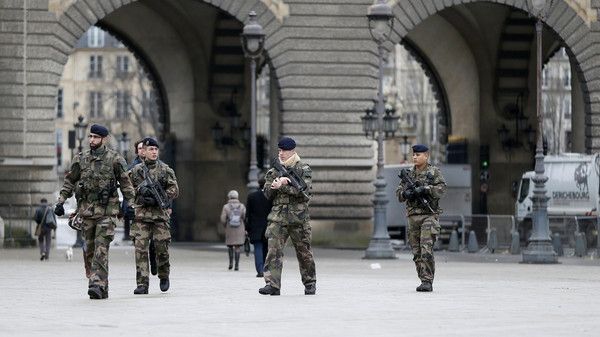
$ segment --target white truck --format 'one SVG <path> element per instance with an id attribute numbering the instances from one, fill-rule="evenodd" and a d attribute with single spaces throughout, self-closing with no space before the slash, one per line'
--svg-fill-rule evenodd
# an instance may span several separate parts
<path id="1" fill-rule="evenodd" d="M 599 154 L 590 155 L 574 153 L 566 153 L 558 155 L 549 155 L 544 158 L 545 174 L 548 178 L 546 185 L 548 201 L 548 213 L 550 221 L 550 229 L 554 232 L 559 232 L 571 242 L 578 223 L 580 231 L 585 233 L 589 245 L 595 241 L 598 234 L 596 224 L 600 199 L 600 158 Z M 528 171 L 523 174 L 517 191 L 517 198 L 515 208 L 515 217 L 522 240 L 527 240 L 530 234 L 531 228 L 532 201 L 535 171 Z"/>

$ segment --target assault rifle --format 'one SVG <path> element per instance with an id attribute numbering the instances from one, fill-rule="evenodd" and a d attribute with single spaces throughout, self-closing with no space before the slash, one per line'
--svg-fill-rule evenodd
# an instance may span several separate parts
<path id="1" fill-rule="evenodd" d="M 151 176 L 149 172 L 148 168 L 145 163 L 142 163 L 143 174 L 142 176 L 144 179 L 140 186 L 140 190 L 145 189 L 149 192 L 151 196 L 155 199 L 159 207 L 164 210 L 168 209 L 170 206 L 170 202 L 168 197 L 166 193 L 160 183 L 154 180 Z"/>
<path id="2" fill-rule="evenodd" d="M 416 187 L 422 186 L 420 182 L 414 182 L 408 173 L 408 169 L 401 169 L 400 172 L 398 176 L 400 177 L 401 181 L 405 183 L 408 187 L 408 188 L 413 190 L 413 192 Z M 415 195 L 416 197 L 419 202 L 423 205 L 430 211 L 433 213 L 437 213 L 431 207 L 426 197 Z"/>
<path id="3" fill-rule="evenodd" d="M 300 177 L 298 175 L 294 170 L 289 170 L 285 168 L 277 158 L 275 158 L 272 163 L 272 167 L 278 172 L 280 177 L 287 177 L 290 181 L 290 185 L 295 188 L 299 191 L 304 193 L 308 187 L 304 180 Z"/>

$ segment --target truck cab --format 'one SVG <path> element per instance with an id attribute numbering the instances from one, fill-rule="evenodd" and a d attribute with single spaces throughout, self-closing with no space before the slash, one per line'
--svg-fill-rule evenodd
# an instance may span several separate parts
<path id="1" fill-rule="evenodd" d="M 592 243 L 597 235 L 596 220 L 600 198 L 600 158 L 598 154 L 589 155 L 576 153 L 565 153 L 558 155 L 549 155 L 544 158 L 545 174 L 548 179 L 545 184 L 546 192 L 548 198 L 548 214 L 550 222 L 550 229 L 571 237 L 576 229 L 578 223 L 580 232 L 585 232 L 588 242 Z M 531 220 L 533 209 L 532 197 L 535 184 L 533 180 L 535 174 L 534 170 L 523 173 L 520 181 L 515 206 L 515 217 L 522 240 L 527 240 L 531 226 Z"/>

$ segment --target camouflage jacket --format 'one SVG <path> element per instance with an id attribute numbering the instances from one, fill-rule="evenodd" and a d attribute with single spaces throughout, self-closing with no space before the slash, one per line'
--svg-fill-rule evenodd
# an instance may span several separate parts
<path id="1" fill-rule="evenodd" d="M 270 189 L 274 179 L 279 176 L 278 171 L 272 168 L 268 171 L 265 178 L 265 184 L 263 188 L 263 192 L 266 198 L 272 201 L 272 207 L 267 219 L 270 222 L 274 222 L 283 225 L 301 225 L 309 222 L 310 219 L 308 205 L 310 196 L 309 192 L 311 188 L 312 175 L 312 171 L 309 165 L 299 160 L 294 166 L 285 168 L 293 170 L 303 179 L 307 186 L 306 192 L 301 192 L 297 189 L 289 185 L 283 185 L 278 189 Z"/>
<path id="2" fill-rule="evenodd" d="M 119 153 L 103 145 L 95 150 L 85 150 L 74 157 L 69 171 L 65 178 L 63 186 L 60 191 L 59 202 L 63 202 L 74 194 L 77 200 L 77 212 L 84 218 L 99 218 L 105 216 L 117 216 L 120 211 L 120 206 L 117 188 L 120 188 L 126 200 L 134 200 L 134 190 L 126 173 L 127 163 Z"/>
<path id="3" fill-rule="evenodd" d="M 414 167 L 409 170 L 409 175 L 414 182 L 424 187 L 429 186 L 430 188 L 430 194 L 425 197 L 436 214 L 442 213 L 442 210 L 439 206 L 439 200 L 446 191 L 446 183 L 438 167 L 427 164 L 426 168 L 422 170 L 418 170 Z M 401 180 L 396 192 L 397 197 L 399 202 L 406 202 L 406 206 L 408 215 L 431 214 L 431 211 L 419 200 L 422 198 L 417 198 L 413 200 L 405 200 L 401 194 L 409 187 Z"/>
<path id="4" fill-rule="evenodd" d="M 169 219 L 169 215 L 166 210 L 161 209 L 158 205 L 147 207 L 142 204 L 140 200 L 142 196 L 138 193 L 141 185 L 144 180 L 145 176 L 143 165 L 147 165 L 149 173 L 153 180 L 158 182 L 162 186 L 170 201 L 178 197 L 179 193 L 179 188 L 174 171 L 166 164 L 160 160 L 154 161 L 146 160 L 145 163 L 138 164 L 129 171 L 129 175 L 136 192 L 136 198 L 134 203 L 135 213 L 135 219 L 140 221 L 151 222 L 158 221 L 167 222 Z"/>

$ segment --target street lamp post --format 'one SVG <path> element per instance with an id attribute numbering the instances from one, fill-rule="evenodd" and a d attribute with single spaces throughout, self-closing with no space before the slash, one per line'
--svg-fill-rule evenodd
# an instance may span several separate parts
<path id="1" fill-rule="evenodd" d="M 391 244 L 389 234 L 387 229 L 386 212 L 386 206 L 388 202 L 385 190 L 386 184 L 383 174 L 384 157 L 383 152 L 384 126 L 392 126 L 389 122 L 384 124 L 384 116 L 385 110 L 383 92 L 383 54 L 384 50 L 383 43 L 388 39 L 393 27 L 393 20 L 394 16 L 391 7 L 383 0 L 376 0 L 374 4 L 370 6 L 367 15 L 370 33 L 373 39 L 377 43 L 378 49 L 378 77 L 379 81 L 376 108 L 377 141 L 378 147 L 377 170 L 376 180 L 374 184 L 376 188 L 375 194 L 373 199 L 374 211 L 374 225 L 373 234 L 365 254 L 365 259 L 372 259 L 395 258 L 395 254 Z M 363 125 L 369 124 L 373 127 L 375 120 L 373 114 L 367 113 L 367 120 L 363 119 Z"/>
<path id="2" fill-rule="evenodd" d="M 125 159 L 126 161 L 127 159 L 127 154 L 129 149 L 130 143 L 130 139 L 128 136 L 127 132 L 123 131 L 119 140 L 119 147 L 120 151 Z"/>
<path id="3" fill-rule="evenodd" d="M 402 143 L 400 144 L 403 157 L 403 161 L 405 164 L 408 160 L 408 155 L 410 151 L 411 145 L 408 140 L 408 136 L 406 135 L 405 134 L 402 138 Z"/>
<path id="4" fill-rule="evenodd" d="M 536 85 L 536 112 L 538 120 L 537 141 L 535 160 L 535 175 L 532 179 L 534 182 L 532 213 L 533 230 L 531 235 L 528 240 L 528 247 L 522 252 L 523 263 L 537 263 L 542 264 L 553 263 L 557 263 L 557 255 L 551 244 L 547 206 L 548 196 L 547 198 L 545 183 L 549 178 L 545 175 L 543 147 L 543 118 L 541 108 L 541 89 L 540 85 L 542 80 L 542 33 L 543 25 L 542 20 L 546 17 L 551 6 L 554 0 L 528 0 L 527 4 L 530 10 L 536 17 L 536 69 L 537 76 Z"/>
<path id="5" fill-rule="evenodd" d="M 83 122 L 84 118 L 81 114 L 78 118 L 78 122 L 74 124 L 76 135 L 77 140 L 79 141 L 78 152 L 82 152 L 83 150 L 83 140 L 85 140 L 88 123 Z"/>
<path id="6" fill-rule="evenodd" d="M 258 180 L 257 154 L 256 131 L 257 127 L 256 104 L 256 61 L 263 53 L 265 35 L 262 27 L 256 20 L 256 13 L 252 11 L 248 15 L 249 19 L 248 22 L 244 27 L 241 36 L 241 43 L 245 56 L 250 59 L 251 71 L 251 114 L 250 137 L 251 150 L 250 157 L 250 164 L 248 176 L 248 183 L 247 185 L 249 193 L 257 191 L 259 187 Z"/>

